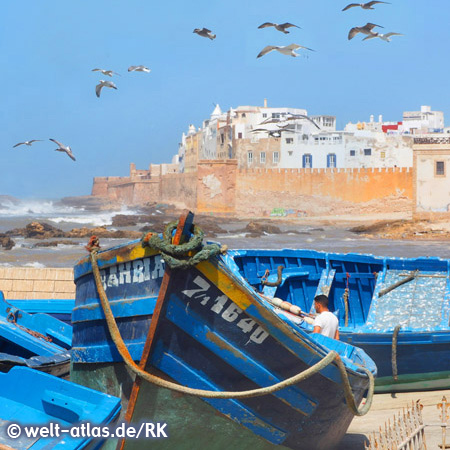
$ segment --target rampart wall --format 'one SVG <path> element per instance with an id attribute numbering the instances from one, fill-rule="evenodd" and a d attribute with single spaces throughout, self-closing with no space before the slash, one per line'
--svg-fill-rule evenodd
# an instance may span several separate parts
<path id="1" fill-rule="evenodd" d="M 130 205 L 135 205 L 152 202 L 173 204 L 179 207 L 186 207 L 196 212 L 238 215 L 270 215 L 276 208 L 294 210 L 308 214 L 314 214 L 314 206 L 320 205 L 325 214 L 327 209 L 339 211 L 336 205 L 356 205 L 373 202 L 374 212 L 388 211 L 392 203 L 378 201 L 384 199 L 403 199 L 403 203 L 412 209 L 413 189 L 413 173 L 411 168 L 325 169 L 260 169 L 244 170 L 238 169 L 237 160 L 205 160 L 197 162 L 197 172 L 183 173 L 171 173 L 142 180 L 132 178 L 114 179 L 95 178 L 91 195 L 103 195 L 113 200 Z"/>

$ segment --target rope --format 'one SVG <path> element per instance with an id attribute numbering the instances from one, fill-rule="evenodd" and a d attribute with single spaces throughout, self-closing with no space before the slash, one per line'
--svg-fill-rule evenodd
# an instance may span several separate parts
<path id="1" fill-rule="evenodd" d="M 344 303 L 345 309 L 345 327 L 349 326 L 348 325 L 349 313 L 349 306 L 348 302 L 349 294 L 349 281 L 350 275 L 347 271 L 346 276 L 346 287 L 343 296 Z"/>
<path id="2" fill-rule="evenodd" d="M 392 337 L 392 350 L 391 354 L 392 372 L 394 381 L 398 381 L 398 377 L 397 358 L 397 350 L 398 336 L 401 326 L 402 325 L 397 325 L 394 329 Z"/>
<path id="3" fill-rule="evenodd" d="M 171 222 L 165 227 L 162 240 L 157 233 L 150 232 L 144 235 L 142 239 L 142 245 L 152 248 L 160 252 L 163 259 L 171 269 L 187 269 L 218 254 L 226 251 L 226 246 L 221 247 L 215 244 L 202 245 L 204 234 L 200 227 L 193 225 L 193 232 L 189 241 L 183 244 L 176 245 L 172 244 L 172 235 L 173 231 L 177 226 L 177 222 Z M 190 256 L 190 253 L 196 251 L 194 255 Z"/>
<path id="4" fill-rule="evenodd" d="M 356 415 L 361 416 L 367 413 L 372 402 L 374 387 L 374 378 L 372 374 L 369 370 L 362 368 L 369 378 L 369 389 L 366 404 L 359 410 L 356 404 L 345 367 L 336 351 L 330 351 L 322 360 L 300 373 L 283 381 L 277 383 L 271 386 L 244 391 L 239 391 L 223 392 L 189 388 L 169 381 L 147 372 L 139 367 L 133 360 L 121 336 L 102 284 L 99 267 L 97 261 L 97 250 L 93 249 L 90 254 L 90 258 L 95 282 L 107 324 L 111 337 L 124 361 L 127 366 L 133 373 L 147 381 L 160 387 L 169 389 L 183 394 L 207 398 L 237 399 L 253 397 L 270 394 L 303 381 L 322 370 L 334 361 L 336 361 L 338 367 L 342 378 L 344 389 L 344 393 L 349 409 Z"/>
<path id="5" fill-rule="evenodd" d="M 280 265 L 277 268 L 277 281 L 273 282 L 271 282 L 267 281 L 268 277 L 270 274 L 269 268 L 268 270 L 267 268 L 264 275 L 261 279 L 261 284 L 264 286 L 275 287 L 280 285 L 282 280 L 282 271 L 284 268 L 284 266 Z"/>

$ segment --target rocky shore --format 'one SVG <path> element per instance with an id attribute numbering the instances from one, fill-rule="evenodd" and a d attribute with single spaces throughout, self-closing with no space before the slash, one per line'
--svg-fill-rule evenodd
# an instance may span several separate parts
<path id="1" fill-rule="evenodd" d="M 195 220 L 196 224 L 203 230 L 208 240 L 227 233 L 226 225 L 230 222 L 242 223 L 242 228 L 232 231 L 236 233 L 241 233 L 247 238 L 255 238 L 265 235 L 270 235 L 283 233 L 298 234 L 306 233 L 295 229 L 285 229 L 290 225 L 307 224 L 311 226 L 332 226 L 338 228 L 344 228 L 356 234 L 370 238 L 404 240 L 450 240 L 450 225 L 445 221 L 422 221 L 406 219 L 378 220 L 368 215 L 338 216 L 334 215 L 315 217 L 290 218 L 286 217 L 256 218 L 255 219 L 217 216 L 197 214 Z M 44 221 L 34 221 L 29 223 L 23 228 L 15 228 L 0 234 L 0 247 L 6 250 L 11 250 L 15 244 L 14 239 L 18 237 L 35 240 L 33 247 L 54 247 L 60 245 L 69 245 L 75 242 L 87 241 L 92 235 L 102 238 L 133 239 L 140 239 L 144 233 L 151 231 L 161 233 L 169 222 L 177 220 L 181 212 L 172 205 L 162 205 L 150 204 L 140 208 L 138 214 L 117 214 L 113 216 L 109 225 L 98 227 L 87 227 L 75 228 L 65 231 Z M 100 214 L 106 210 L 110 210 L 111 206 L 90 197 L 78 197 L 71 199 L 64 199 L 64 205 L 71 204 L 96 211 Z M 282 224 L 285 230 L 279 229 Z"/>

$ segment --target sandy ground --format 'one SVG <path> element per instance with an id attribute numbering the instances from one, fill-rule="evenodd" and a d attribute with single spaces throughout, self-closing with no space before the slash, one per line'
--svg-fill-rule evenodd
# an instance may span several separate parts
<path id="1" fill-rule="evenodd" d="M 339 450 L 364 450 L 364 442 L 368 442 L 368 436 L 374 432 L 377 432 L 380 426 L 384 428 L 385 421 L 393 422 L 394 415 L 398 415 L 404 408 L 419 400 L 419 403 L 423 405 L 422 415 L 425 426 L 425 436 L 426 444 L 428 449 L 439 449 L 438 445 L 442 443 L 442 428 L 437 425 L 440 421 L 440 411 L 436 405 L 441 402 L 443 396 L 450 400 L 450 390 L 438 390 L 434 391 L 388 394 L 375 394 L 371 410 L 364 417 L 355 417 L 349 428 L 348 432 L 337 448 Z M 448 437 L 446 442 L 450 444 L 450 431 L 447 433 Z"/>

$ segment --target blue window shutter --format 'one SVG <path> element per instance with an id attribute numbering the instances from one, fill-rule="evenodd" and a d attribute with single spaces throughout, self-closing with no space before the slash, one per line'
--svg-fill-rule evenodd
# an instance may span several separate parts
<path id="1" fill-rule="evenodd" d="M 329 153 L 327 156 L 327 168 L 331 167 L 330 166 L 331 156 Z"/>

